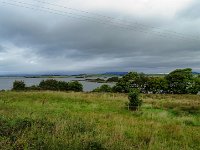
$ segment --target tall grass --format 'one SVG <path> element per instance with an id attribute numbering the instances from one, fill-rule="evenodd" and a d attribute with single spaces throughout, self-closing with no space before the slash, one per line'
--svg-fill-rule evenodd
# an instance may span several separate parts
<path id="1" fill-rule="evenodd" d="M 200 96 L 188 95 L 142 95 L 144 103 L 139 111 L 131 112 L 126 109 L 125 104 L 128 100 L 127 95 L 123 94 L 84 93 L 45 92 L 0 92 L 0 149 L 54 149 L 85 150 L 117 150 L 146 149 L 164 149 L 168 150 L 187 149 L 200 149 L 200 115 L 199 111 L 200 105 Z"/>

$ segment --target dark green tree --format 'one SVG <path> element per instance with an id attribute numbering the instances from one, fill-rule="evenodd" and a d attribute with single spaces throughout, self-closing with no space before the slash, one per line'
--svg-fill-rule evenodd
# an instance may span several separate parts
<path id="1" fill-rule="evenodd" d="M 145 89 L 147 84 L 148 78 L 144 73 L 131 72 L 127 74 L 120 79 L 119 80 L 116 85 L 116 86 L 113 87 L 113 90 L 114 92 L 129 93 L 132 89 L 136 88 L 140 90 L 140 92 L 141 92 L 145 93 Z"/>
<path id="2" fill-rule="evenodd" d="M 77 81 L 72 81 L 74 82 L 69 82 L 68 85 L 70 91 L 81 92 L 83 91 L 83 85 Z"/>
<path id="3" fill-rule="evenodd" d="M 194 78 L 192 83 L 188 89 L 188 93 L 192 94 L 196 94 L 200 92 L 200 78 L 196 77 L 197 78 Z"/>
<path id="4" fill-rule="evenodd" d="M 21 90 L 25 90 L 26 89 L 26 85 L 25 85 L 24 81 L 15 81 L 13 82 L 13 86 L 12 90 L 20 91 Z"/>
<path id="5" fill-rule="evenodd" d="M 113 88 L 113 92 L 126 93 L 128 93 L 131 89 L 131 85 L 129 81 L 125 81 L 122 79 L 120 79 Z"/>
<path id="6" fill-rule="evenodd" d="M 184 94 L 188 93 L 188 89 L 189 89 L 193 81 L 192 81 L 193 79 L 192 70 L 191 68 L 188 68 L 184 69 L 178 69 L 173 71 L 166 76 L 166 79 L 168 83 L 168 91 L 169 93 L 178 94 Z"/>
<path id="7" fill-rule="evenodd" d="M 167 93 L 168 87 L 167 80 L 165 78 L 161 77 L 149 77 L 149 78 L 146 85 L 145 89 L 146 93 L 152 92 L 154 94 L 158 94 Z"/>
<path id="8" fill-rule="evenodd" d="M 43 90 L 51 90 L 55 91 L 59 90 L 58 85 L 58 81 L 53 79 L 49 79 L 47 80 L 42 80 L 39 85 L 39 87 Z"/>
<path id="9" fill-rule="evenodd" d="M 138 88 L 138 86 L 137 82 L 139 78 L 139 74 L 136 72 L 131 72 L 125 75 L 120 79 L 119 80 L 116 84 L 117 85 L 113 87 L 113 91 L 115 92 L 128 93 L 132 90 L 130 89 L 137 88 Z"/>
<path id="10" fill-rule="evenodd" d="M 69 87 L 68 82 L 62 81 L 58 81 L 57 86 L 58 86 L 58 90 L 61 91 L 68 91 L 69 89 Z"/>

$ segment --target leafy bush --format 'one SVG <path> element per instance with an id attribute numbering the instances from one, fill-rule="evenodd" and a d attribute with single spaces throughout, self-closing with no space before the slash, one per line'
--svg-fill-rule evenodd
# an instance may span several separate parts
<path id="1" fill-rule="evenodd" d="M 123 87 L 118 85 L 116 85 L 112 87 L 112 91 L 115 93 L 122 93 L 123 91 Z"/>
<path id="2" fill-rule="evenodd" d="M 15 91 L 24 90 L 26 89 L 25 85 L 26 86 L 24 82 L 25 81 L 14 81 L 13 85 L 13 89 L 11 90 L 17 90 Z"/>
<path id="3" fill-rule="evenodd" d="M 119 80 L 113 88 L 113 92 L 122 93 L 129 93 L 130 89 L 131 91 L 131 86 L 130 82 L 123 81 L 123 79 Z"/>
<path id="4" fill-rule="evenodd" d="M 58 90 L 58 81 L 57 81 L 53 79 L 49 79 L 47 80 L 42 80 L 39 85 L 40 88 L 44 90 L 51 90 L 55 91 Z"/>
<path id="5" fill-rule="evenodd" d="M 39 86 L 42 90 L 46 90 L 61 91 L 73 91 L 78 92 L 83 91 L 83 85 L 77 81 L 71 82 L 59 81 L 52 79 L 48 79 L 50 80 L 44 80 L 40 82 Z"/>
<path id="6" fill-rule="evenodd" d="M 69 89 L 68 90 L 72 91 L 79 92 L 83 91 L 83 85 L 77 81 L 72 81 L 74 82 L 69 82 L 68 85 Z"/>
<path id="7" fill-rule="evenodd" d="M 105 84 L 93 90 L 93 92 L 112 92 L 112 88 L 108 85 Z"/>
<path id="8" fill-rule="evenodd" d="M 68 82 L 62 81 L 58 81 L 57 86 L 58 84 L 58 89 L 61 91 L 68 91 L 69 89 Z"/>
<path id="9" fill-rule="evenodd" d="M 129 93 L 128 98 L 129 98 L 129 102 L 128 106 L 130 110 L 136 110 L 142 105 L 142 101 L 139 97 L 139 91 L 137 90 L 133 90 Z"/>

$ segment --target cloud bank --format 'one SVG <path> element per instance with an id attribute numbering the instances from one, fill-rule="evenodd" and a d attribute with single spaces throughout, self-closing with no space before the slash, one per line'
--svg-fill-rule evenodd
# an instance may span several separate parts
<path id="1" fill-rule="evenodd" d="M 105 0 L 85 0 L 84 2 L 79 0 L 69 1 L 42 1 L 40 2 L 32 0 L 23 1 L 21 0 L 16 1 L 12 0 L 7 4 L 0 0 L 0 74 L 11 73 L 32 73 L 58 71 L 88 73 L 94 73 L 112 71 L 130 71 L 135 70 L 150 73 L 168 72 L 176 68 L 192 67 L 195 71 L 200 71 L 200 33 L 200 13 L 198 8 L 199 4 L 198 0 L 177 0 L 176 2 L 171 0 L 163 0 L 162 3 L 158 0 L 121 0 L 117 1 L 111 0 L 109 2 Z M 55 4 L 50 6 L 49 2 Z M 28 6 L 33 8 L 23 8 Z M 66 7 L 58 7 L 57 5 Z M 48 8 L 43 11 L 43 8 Z M 16 4 L 14 6 L 9 4 Z M 21 2 L 29 4 L 27 5 Z"/>

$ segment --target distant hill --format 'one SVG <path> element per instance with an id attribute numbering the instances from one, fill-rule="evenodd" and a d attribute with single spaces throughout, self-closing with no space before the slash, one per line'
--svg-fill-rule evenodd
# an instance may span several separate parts
<path id="1" fill-rule="evenodd" d="M 200 73 L 198 72 L 193 72 L 191 73 L 199 75 Z"/>
<path id="2" fill-rule="evenodd" d="M 128 72 L 107 72 L 102 75 L 113 75 L 122 76 L 128 74 Z"/>

